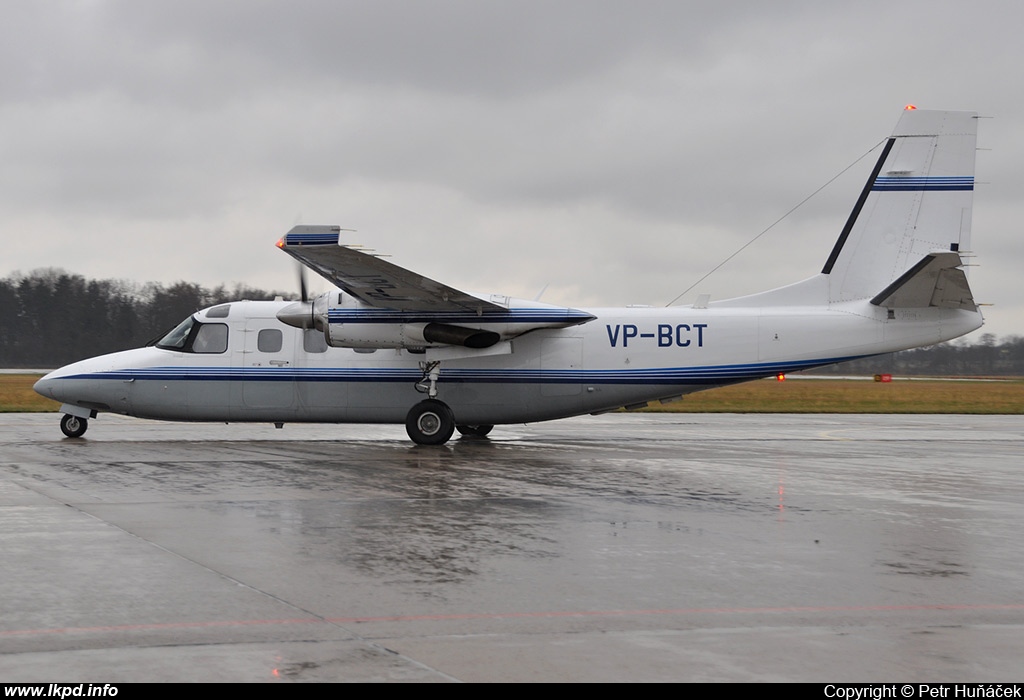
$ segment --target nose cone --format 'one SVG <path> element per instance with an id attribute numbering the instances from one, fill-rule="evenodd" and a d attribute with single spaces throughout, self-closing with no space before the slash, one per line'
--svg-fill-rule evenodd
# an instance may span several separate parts
<path id="1" fill-rule="evenodd" d="M 53 378 L 53 372 L 39 379 L 33 386 L 33 389 L 39 394 L 45 397 L 59 401 L 64 401 L 64 380 L 59 378 Z"/>

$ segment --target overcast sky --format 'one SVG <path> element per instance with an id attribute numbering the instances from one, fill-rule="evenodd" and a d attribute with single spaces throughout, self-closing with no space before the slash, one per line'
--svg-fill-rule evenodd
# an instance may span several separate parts
<path id="1" fill-rule="evenodd" d="M 0 275 L 54 266 L 89 277 L 295 289 L 294 263 L 272 244 L 295 223 L 342 225 L 352 240 L 390 254 L 392 261 L 460 289 L 532 297 L 573 306 L 666 303 L 891 133 L 904 105 L 977 111 L 985 117 L 980 128 L 971 284 L 988 320 L 983 332 L 1024 335 L 1019 222 L 1024 219 L 1024 42 L 1020 42 L 1024 5 L 1012 1 L 804 2 L 402 1 L 343 2 L 43 0 L 6 2 L 0 29 Z M 701 292 L 720 299 L 794 282 L 819 272 L 877 156 L 875 152 L 680 300 L 688 304 Z"/>

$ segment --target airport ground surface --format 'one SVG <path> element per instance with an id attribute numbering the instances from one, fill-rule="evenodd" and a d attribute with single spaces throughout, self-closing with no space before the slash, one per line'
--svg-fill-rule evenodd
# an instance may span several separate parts
<path id="1" fill-rule="evenodd" d="M 1024 657 L 1024 418 L 1017 416 L 622 414 L 495 429 L 492 440 L 463 440 L 432 448 L 412 446 L 400 426 L 171 425 L 106 415 L 92 422 L 85 440 L 63 440 L 53 414 L 0 415 L 0 681 L 872 681 L 1019 681 Z"/>

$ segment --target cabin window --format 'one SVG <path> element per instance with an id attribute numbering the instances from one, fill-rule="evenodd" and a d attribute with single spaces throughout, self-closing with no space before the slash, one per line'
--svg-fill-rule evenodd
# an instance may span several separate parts
<path id="1" fill-rule="evenodd" d="M 303 331 L 303 348 L 306 353 L 323 353 L 327 351 L 328 346 L 323 333 L 313 329 L 307 329 Z"/>
<path id="2" fill-rule="evenodd" d="M 281 351 L 283 344 L 283 335 L 281 329 L 264 329 L 259 331 L 257 339 L 257 347 L 260 352 L 269 353 L 276 353 Z"/>

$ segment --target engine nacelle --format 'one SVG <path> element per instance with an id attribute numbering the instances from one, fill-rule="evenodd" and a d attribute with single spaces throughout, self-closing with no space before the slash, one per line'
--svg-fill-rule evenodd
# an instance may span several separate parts
<path id="1" fill-rule="evenodd" d="M 391 348 L 419 350 L 429 347 L 452 346 L 482 350 L 530 331 L 545 328 L 563 328 L 588 322 L 595 318 L 592 314 L 574 309 L 501 297 L 500 312 L 492 312 L 447 306 L 434 310 L 415 307 L 407 310 L 372 306 L 344 293 L 336 291 L 321 295 L 312 300 L 290 303 L 276 314 L 281 322 L 302 329 L 316 329 L 323 332 L 328 346 L 365 349 Z"/>
<path id="2" fill-rule="evenodd" d="M 500 341 L 500 335 L 493 331 L 469 328 L 441 323 L 350 323 L 327 324 L 325 336 L 328 344 L 335 347 L 362 348 L 420 348 L 439 345 L 452 345 L 478 349 L 490 347 Z"/>
<path id="3" fill-rule="evenodd" d="M 349 296 L 338 293 L 327 293 L 306 302 L 294 302 L 277 313 L 278 320 L 297 328 L 321 330 L 329 346 L 366 349 L 389 348 L 405 348 L 418 349 L 430 346 L 448 345 L 479 349 L 490 347 L 501 340 L 501 334 L 491 330 L 434 322 L 389 322 L 387 315 L 391 312 L 367 306 Z M 333 312 L 344 320 L 340 321 L 331 318 Z"/>

